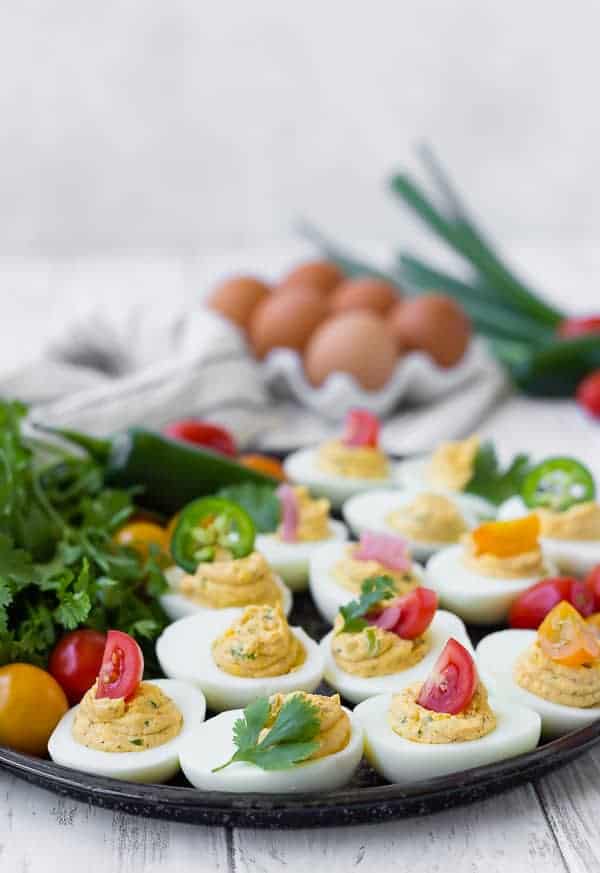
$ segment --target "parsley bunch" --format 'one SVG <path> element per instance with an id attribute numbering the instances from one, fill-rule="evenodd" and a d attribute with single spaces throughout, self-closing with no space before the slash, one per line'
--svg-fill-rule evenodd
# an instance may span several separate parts
<path id="1" fill-rule="evenodd" d="M 243 718 L 236 720 L 233 730 L 233 740 L 237 750 L 227 762 L 213 769 L 213 773 L 222 769 L 237 761 L 243 761 L 254 764 L 266 770 L 279 770 L 288 769 L 309 758 L 318 747 L 316 740 L 320 725 L 317 707 L 298 693 L 288 698 L 279 711 L 272 725 L 261 740 L 260 735 L 267 726 L 270 716 L 270 704 L 268 698 L 259 698 L 245 708 Z"/>
<path id="2" fill-rule="evenodd" d="M 156 598 L 167 588 L 156 548 L 146 560 L 133 550 L 113 543 L 113 534 L 135 510 L 130 492 L 104 488 L 102 468 L 95 461 L 66 454 L 52 445 L 26 439 L 22 433 L 22 421 L 26 411 L 20 403 L 0 401 L 0 664 L 24 660 L 44 667 L 51 649 L 62 634 L 81 625 L 101 630 L 118 627 L 142 641 L 154 639 L 166 624 L 166 617 Z"/>

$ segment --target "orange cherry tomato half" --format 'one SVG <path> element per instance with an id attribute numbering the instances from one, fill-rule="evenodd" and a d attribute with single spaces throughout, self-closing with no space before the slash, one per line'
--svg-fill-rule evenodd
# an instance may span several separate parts
<path id="1" fill-rule="evenodd" d="M 430 625 L 438 605 L 438 596 L 436 592 L 423 587 L 418 587 L 395 601 L 373 617 L 369 616 L 368 621 L 372 624 L 394 633 L 403 639 L 414 639 L 424 633 Z"/>
<path id="2" fill-rule="evenodd" d="M 239 457 L 239 463 L 246 467 L 261 473 L 265 474 L 282 481 L 287 479 L 283 466 L 280 461 L 275 458 L 266 455 L 256 454 L 244 454 Z"/>
<path id="3" fill-rule="evenodd" d="M 566 601 L 562 601 L 550 611 L 538 629 L 538 639 L 543 652 L 556 663 L 566 666 L 580 666 L 591 663 L 600 658 L 600 642 L 594 630 L 571 604 Z"/>
<path id="4" fill-rule="evenodd" d="M 533 513 L 521 519 L 507 521 L 489 522 L 482 524 L 471 533 L 476 555 L 490 554 L 500 558 L 514 556 L 535 550 L 538 546 L 538 540 L 540 532 L 540 525 L 539 518 Z"/>
<path id="5" fill-rule="evenodd" d="M 473 698 L 478 682 L 478 674 L 473 658 L 467 649 L 454 638 L 450 638 L 446 644 L 434 666 L 432 673 L 422 685 L 417 701 L 419 705 L 432 711 L 451 714 L 456 714 L 466 710 Z"/>
<path id="6" fill-rule="evenodd" d="M 126 524 L 117 531 L 114 536 L 114 541 L 120 545 L 132 548 L 138 552 L 142 558 L 147 558 L 149 553 L 149 547 L 154 544 L 162 551 L 166 551 L 168 547 L 167 531 L 159 525 L 152 522 L 144 521 L 133 521 Z"/>
<path id="7" fill-rule="evenodd" d="M 63 689 L 49 673 L 33 665 L 22 663 L 14 663 L 0 668 L 0 744 L 20 752 L 41 757 L 47 753 L 47 743 L 55 727 L 68 709 L 68 701 Z"/>
<path id="8" fill-rule="evenodd" d="M 144 661 L 143 654 L 137 642 L 129 635 L 123 632 L 109 629 L 99 674 L 96 697 L 114 699 L 119 698 L 130 699 L 135 693 L 142 679 L 144 667 Z"/>

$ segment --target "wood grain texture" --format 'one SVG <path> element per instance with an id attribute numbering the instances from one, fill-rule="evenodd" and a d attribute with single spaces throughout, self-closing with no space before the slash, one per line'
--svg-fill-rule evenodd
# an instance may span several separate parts
<path id="1" fill-rule="evenodd" d="M 326 870 L 330 873 L 375 870 L 379 873 L 437 873 L 443 871 L 478 873 L 517 873 L 521 871 L 548 873 L 568 870 L 532 786 L 528 786 L 487 802 L 422 818 L 371 826 L 325 829 L 318 832 L 307 830 L 287 832 L 239 830 L 234 833 L 235 873 L 274 873 L 278 871 Z"/>
<path id="2" fill-rule="evenodd" d="M 210 829 L 140 818 L 102 809 L 51 794 L 0 772 L 0 870 L 4 873 L 63 873 L 67 870 L 78 870 L 84 873 L 165 873 L 169 871 L 202 873 L 216 871 L 227 873 L 232 869 L 227 832 L 222 829 Z"/>
<path id="3" fill-rule="evenodd" d="M 600 842 L 599 833 L 600 811 L 600 749 L 596 749 L 566 768 L 562 768 L 556 773 L 541 780 L 538 786 L 538 794 L 563 856 L 571 873 L 588 873 L 588 871 L 600 871 Z"/>

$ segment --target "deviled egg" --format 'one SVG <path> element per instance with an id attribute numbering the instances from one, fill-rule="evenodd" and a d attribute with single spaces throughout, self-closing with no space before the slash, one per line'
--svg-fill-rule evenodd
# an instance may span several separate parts
<path id="1" fill-rule="evenodd" d="M 48 742 L 49 755 L 56 763 L 82 771 L 117 779 L 146 783 L 168 781 L 179 769 L 179 754 L 182 742 L 191 737 L 204 720 L 206 703 L 201 691 L 183 682 L 172 680 L 141 681 L 143 658 L 135 640 L 119 631 L 110 631 L 99 676 L 78 705 L 69 710 L 57 725 Z"/>
<path id="2" fill-rule="evenodd" d="M 408 787 L 416 786 L 421 781 L 495 762 L 533 750 L 539 741 L 541 725 L 538 713 L 522 706 L 488 697 L 487 690 L 479 678 L 471 654 L 452 638 L 445 646 L 428 679 L 410 684 L 397 693 L 372 697 L 359 704 L 354 711 L 354 717 L 365 729 L 365 755 L 377 772 L 388 781 Z"/>
<path id="3" fill-rule="evenodd" d="M 496 624 L 506 619 L 511 605 L 518 595 L 542 579 L 556 574 L 556 567 L 541 548 L 539 540 L 539 521 L 532 515 L 521 520 L 510 522 L 488 522 L 471 531 L 460 544 L 448 547 L 430 558 L 425 569 L 425 584 L 438 593 L 441 604 L 468 622 L 483 625 Z"/>
<path id="4" fill-rule="evenodd" d="M 537 631 L 512 629 L 492 633 L 481 640 L 476 651 L 477 661 L 481 668 L 492 676 L 499 693 L 536 711 L 541 716 L 544 736 L 555 737 L 585 726 L 600 718 L 600 640 L 592 625 L 586 622 L 570 604 L 563 600 L 546 617 Z"/>
<path id="5" fill-rule="evenodd" d="M 522 495 L 510 498 L 499 509 L 499 519 L 516 519 L 533 512 L 539 517 L 541 528 L 541 541 L 546 555 L 554 561 L 562 572 L 582 576 L 586 575 L 600 560 L 600 505 L 596 500 L 596 490 L 593 476 L 587 468 L 572 458 L 561 457 L 547 459 L 532 470 L 523 482 Z"/>
<path id="6" fill-rule="evenodd" d="M 217 711 L 245 706 L 254 699 L 279 692 L 312 691 L 319 685 L 323 674 L 323 657 L 318 645 L 301 628 L 289 626 L 280 606 L 262 606 L 221 610 L 215 615 L 205 613 L 181 619 L 167 627 L 157 641 L 156 652 L 161 668 L 167 676 L 191 683 L 202 689 L 210 708 Z"/>
<path id="7" fill-rule="evenodd" d="M 333 520 L 329 517 L 330 502 L 325 498 L 312 499 L 305 487 L 283 484 L 277 489 L 281 507 L 281 522 L 276 532 L 269 534 L 259 534 L 256 539 L 256 549 L 263 554 L 272 568 L 293 591 L 307 588 L 310 558 L 321 545 L 331 543 L 344 542 L 348 536 L 346 526 L 341 522 Z"/>
<path id="8" fill-rule="evenodd" d="M 425 561 L 430 555 L 451 544 L 458 542 L 461 536 L 480 522 L 477 499 L 469 495 L 457 494 L 453 495 L 436 492 L 414 492 L 393 490 L 370 491 L 352 498 L 343 505 L 343 515 L 351 530 L 358 536 L 368 530 L 391 533 L 406 539 L 411 552 L 417 560 Z"/>
<path id="9" fill-rule="evenodd" d="M 412 561 L 406 543 L 398 536 L 365 532 L 361 535 L 359 543 L 336 543 L 322 546 L 314 552 L 310 562 L 310 592 L 317 609 L 323 617 L 332 624 L 341 607 L 360 593 L 361 586 L 364 580 L 370 577 L 385 575 L 393 581 L 395 594 L 404 594 L 422 583 L 424 575 L 423 569 Z"/>
<path id="10" fill-rule="evenodd" d="M 347 416 L 345 432 L 341 438 L 327 442 L 318 447 L 302 449 L 289 455 L 284 464 L 285 472 L 292 482 L 306 486 L 313 495 L 326 497 L 334 508 L 339 509 L 344 502 L 353 495 L 379 488 L 391 487 L 395 479 L 395 466 L 379 447 L 379 422 L 372 414 L 362 410 L 353 410 Z"/>
<path id="11" fill-rule="evenodd" d="M 389 599 L 379 604 L 358 621 L 355 614 L 360 613 L 360 600 L 352 604 L 350 620 L 341 613 L 336 619 L 334 628 L 321 642 L 325 663 L 325 680 L 345 698 L 358 704 L 369 697 L 394 691 L 407 684 L 429 675 L 449 638 L 457 638 L 467 650 L 473 651 L 463 622 L 455 615 L 437 609 L 437 595 L 426 588 L 417 588 L 402 597 Z M 368 595 L 368 581 L 364 589 Z"/>
<path id="12" fill-rule="evenodd" d="M 407 459 L 398 464 L 397 473 L 399 485 L 412 491 L 425 491 L 432 490 L 447 494 L 465 493 L 475 481 L 477 463 L 482 454 L 495 452 L 493 447 L 487 443 L 482 445 L 480 438 L 475 434 L 464 440 L 443 442 L 431 453 L 423 456 Z M 494 517 L 496 510 L 494 504 L 483 497 L 472 495 L 482 517 Z"/>
<path id="13" fill-rule="evenodd" d="M 339 789 L 349 782 L 361 761 L 363 750 L 363 731 L 351 712 L 341 706 L 339 696 L 328 697 L 297 692 L 289 695 L 277 694 L 270 698 L 260 698 L 244 710 L 224 712 L 208 720 L 188 738 L 181 752 L 181 767 L 188 780 L 198 789 L 212 791 L 272 793 L 323 792 Z M 245 754 L 240 744 L 240 725 L 257 724 L 259 731 L 256 741 Z M 276 741 L 276 736 L 289 738 L 288 750 Z M 256 754 L 256 745 L 261 747 Z"/>

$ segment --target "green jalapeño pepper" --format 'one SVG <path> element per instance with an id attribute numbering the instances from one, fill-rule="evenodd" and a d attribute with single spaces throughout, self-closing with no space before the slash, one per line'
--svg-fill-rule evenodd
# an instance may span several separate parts
<path id="1" fill-rule="evenodd" d="M 558 512 L 566 510 L 575 504 L 593 500 L 596 492 L 594 478 L 588 469 L 573 458 L 565 457 L 554 457 L 546 460 L 533 468 L 523 481 L 521 495 L 528 508 L 544 508 Z"/>
<path id="2" fill-rule="evenodd" d="M 171 541 L 171 552 L 176 564 L 190 573 L 194 573 L 199 562 L 213 562 L 219 549 L 228 551 L 235 558 L 242 558 L 254 551 L 255 529 L 252 520 L 246 511 L 236 504 L 226 499 L 215 497 L 199 498 L 187 505 L 182 511 Z"/>

